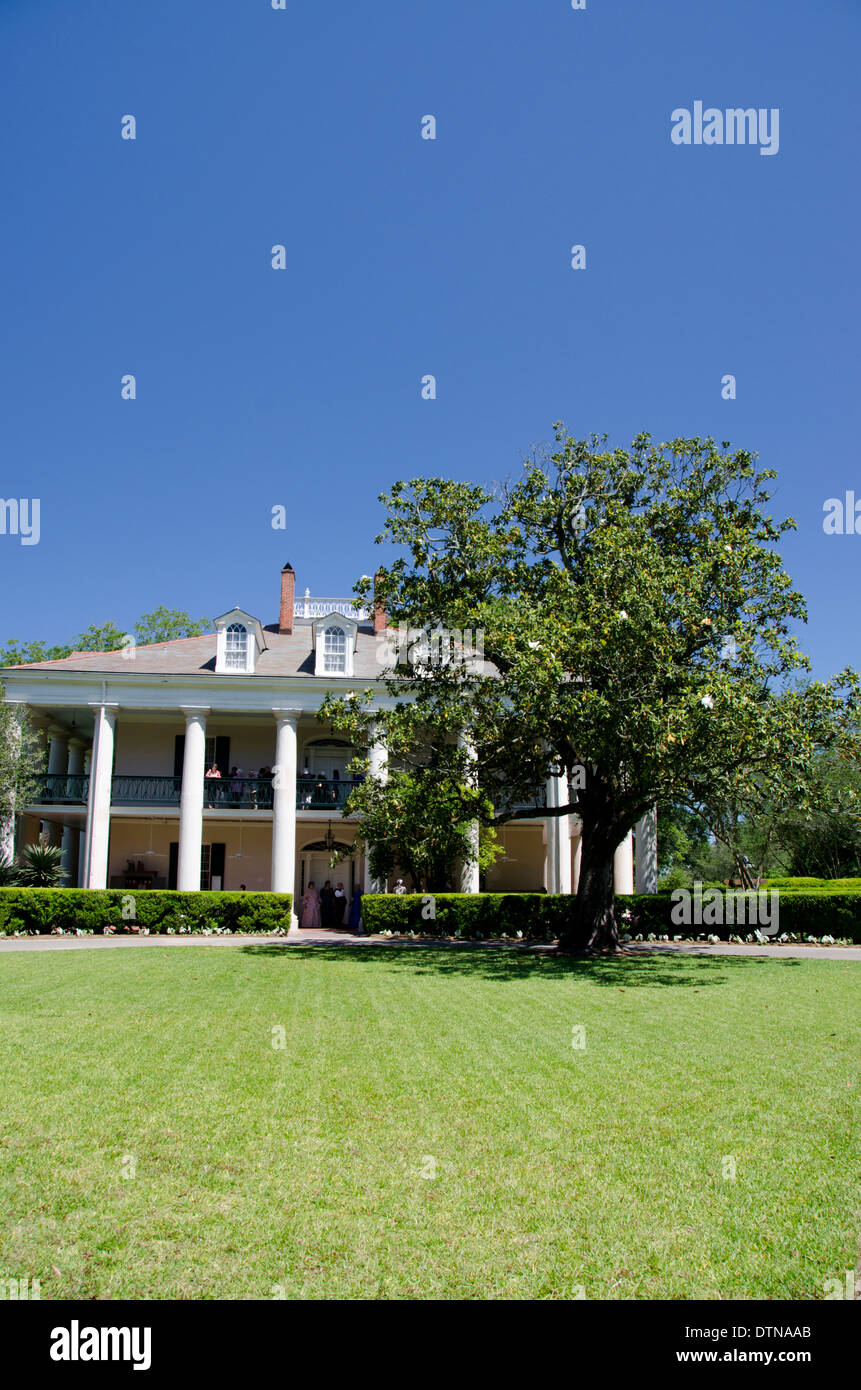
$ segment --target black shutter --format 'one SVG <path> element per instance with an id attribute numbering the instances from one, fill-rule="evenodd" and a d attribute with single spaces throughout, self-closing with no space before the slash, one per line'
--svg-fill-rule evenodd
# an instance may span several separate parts
<path id="1" fill-rule="evenodd" d="M 175 736 L 174 770 L 173 774 L 175 778 L 182 778 L 184 756 L 185 738 L 185 734 L 180 734 Z"/>
<path id="2" fill-rule="evenodd" d="M 222 891 L 225 887 L 224 876 L 225 872 L 226 846 L 224 843 L 212 843 L 210 849 L 210 878 L 216 876 L 220 876 Z"/>
<path id="3" fill-rule="evenodd" d="M 230 751 L 230 738 L 225 736 L 220 736 L 215 738 L 215 761 L 223 777 L 228 777 L 230 770 L 230 765 L 229 761 Z"/>
<path id="4" fill-rule="evenodd" d="M 168 888 L 171 890 L 177 890 L 178 872 L 178 842 L 170 842 L 169 849 Z"/>

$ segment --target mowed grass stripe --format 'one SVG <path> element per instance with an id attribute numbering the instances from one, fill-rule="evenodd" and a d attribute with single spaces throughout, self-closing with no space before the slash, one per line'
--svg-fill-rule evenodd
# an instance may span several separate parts
<path id="1" fill-rule="evenodd" d="M 575 964 L 505 952 L 250 946 L 7 958 L 0 973 L 7 1065 L 0 1171 L 6 1212 L 0 1274 L 42 1276 L 44 1297 L 343 1297 L 570 1297 L 580 1284 L 590 1298 L 820 1297 L 824 1281 L 852 1265 L 857 1231 L 858 966 L 827 962 L 704 958 Z M 573 1024 L 586 1027 L 586 1051 L 571 1048 Z M 286 1029 L 286 1049 L 272 1048 L 272 1024 Z M 136 1158 L 136 1177 L 120 1176 L 124 1153 Z M 721 1174 L 727 1156 L 737 1163 L 734 1182 Z"/>

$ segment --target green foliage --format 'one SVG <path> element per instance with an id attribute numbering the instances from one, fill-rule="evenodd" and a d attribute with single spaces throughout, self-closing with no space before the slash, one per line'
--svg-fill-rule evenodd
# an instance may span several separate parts
<path id="1" fill-rule="evenodd" d="M 0 666 L 4 666 L 60 660 L 69 656 L 73 651 L 90 652 L 105 652 L 122 649 L 128 633 L 109 620 L 101 624 L 92 624 L 69 643 L 49 647 L 42 640 L 22 644 L 16 639 L 11 639 L 4 650 L 0 650 Z M 204 618 L 193 620 L 185 610 L 173 610 L 160 606 L 138 619 L 133 634 L 139 646 L 201 635 L 211 629 L 211 620 Z"/>
<path id="2" fill-rule="evenodd" d="M 412 719 L 417 743 L 423 731 L 466 727 L 474 741 L 485 786 L 493 791 L 498 821 L 522 818 L 555 765 L 588 772 L 566 809 L 583 817 L 583 844 L 576 944 L 610 946 L 615 939 L 611 867 L 614 848 L 649 806 L 688 806 L 726 843 L 725 808 L 733 822 L 752 819 L 758 806 L 807 805 L 809 765 L 817 749 L 835 743 L 855 725 L 858 678 L 848 671 L 832 682 L 790 683 L 808 666 L 791 632 L 806 610 L 783 568 L 774 544 L 795 525 L 767 514 L 773 472 L 759 469 L 754 454 L 694 437 L 657 444 L 639 434 L 629 450 L 607 450 L 602 438 L 575 440 L 559 425 L 551 458 L 532 458 L 502 495 L 440 477 L 397 483 L 383 500 L 389 513 L 381 540 L 405 547 L 407 554 L 376 574 L 376 593 L 394 625 L 482 633 L 487 665 L 422 663 L 391 675 L 397 720 Z"/>
<path id="3" fill-rule="evenodd" d="M 227 931 L 252 934 L 290 929 L 292 895 L 267 893 L 183 892 L 150 890 L 133 893 L 117 890 L 90 890 L 71 888 L 32 888 L 0 888 L 0 934 L 49 934 L 57 928 L 70 933 L 78 930 L 101 934 L 109 927 L 119 934 L 136 928 L 154 934 L 172 932 Z M 129 918 L 129 904 L 133 904 L 134 916 Z"/>
<path id="4" fill-rule="evenodd" d="M 431 895 L 366 894 L 361 904 L 365 932 L 467 938 L 516 937 L 519 932 L 524 940 L 547 940 L 564 936 L 574 914 L 576 901 L 573 895 L 520 894 L 445 894 L 433 895 L 435 918 L 427 917 Z M 779 894 L 779 933 L 848 938 L 861 944 L 861 885 L 853 891 L 813 891 Z M 753 934 L 754 927 L 742 924 L 681 927 L 672 921 L 673 897 L 663 894 L 617 896 L 616 908 L 625 932 L 685 937 L 716 935 L 726 941 L 732 936 Z"/>
<path id="5" fill-rule="evenodd" d="M 368 758 L 356 758 L 351 769 L 364 771 L 364 778 L 351 792 L 342 814 L 357 817 L 357 844 L 368 852 L 372 877 L 383 882 L 399 871 L 407 873 L 415 889 L 442 890 L 452 887 L 456 861 L 474 861 L 477 850 L 471 827 L 476 820 L 482 827 L 478 838 L 477 857 L 480 871 L 486 871 L 503 851 L 491 826 L 494 806 L 486 794 L 469 782 L 471 765 L 465 751 L 430 740 L 420 745 L 411 767 L 390 768 L 386 779 L 370 776 Z M 347 732 L 359 747 L 365 735 L 350 701 L 344 711 L 328 700 L 321 711 L 321 717 L 331 719 L 339 732 Z"/>
<path id="6" fill-rule="evenodd" d="M 206 618 L 195 620 L 191 619 L 187 612 L 180 610 L 171 610 L 162 605 L 139 618 L 135 626 L 136 639 L 141 646 L 203 635 L 212 629 L 211 620 Z"/>
<path id="7" fill-rule="evenodd" d="M 391 932 L 397 934 L 413 932 L 422 935 L 452 937 L 490 937 L 522 933 L 524 939 L 548 939 L 557 935 L 569 921 L 573 909 L 574 897 L 542 894 L 477 894 L 439 893 L 434 895 L 404 894 L 366 894 L 362 900 L 363 927 L 367 933 Z M 431 900 L 434 906 L 435 918 L 428 918 Z"/>
<path id="8" fill-rule="evenodd" d="M 804 805 L 790 807 L 779 823 L 778 836 L 783 862 L 790 873 L 819 875 L 829 879 L 861 873 L 861 764 L 855 750 L 838 749 L 825 751 L 815 759 L 811 771 L 811 795 Z"/>
<path id="9" fill-rule="evenodd" d="M 43 757 L 40 744 L 28 713 L 19 707 L 5 703 L 3 687 L 0 685 L 0 822 L 7 822 L 15 808 L 27 804 L 35 795 L 39 776 L 43 769 Z"/>
<path id="10" fill-rule="evenodd" d="M 24 886 L 45 888 L 59 886 L 64 876 L 62 861 L 62 850 L 57 846 L 39 842 L 25 846 L 21 852 L 18 870 L 18 880 Z"/>

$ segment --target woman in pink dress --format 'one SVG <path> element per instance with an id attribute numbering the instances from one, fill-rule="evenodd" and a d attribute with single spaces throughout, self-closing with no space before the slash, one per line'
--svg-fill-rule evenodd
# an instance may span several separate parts
<path id="1" fill-rule="evenodd" d="M 299 927 L 304 928 L 320 929 L 321 924 L 320 895 L 313 882 L 309 882 L 302 899 L 302 914 Z"/>

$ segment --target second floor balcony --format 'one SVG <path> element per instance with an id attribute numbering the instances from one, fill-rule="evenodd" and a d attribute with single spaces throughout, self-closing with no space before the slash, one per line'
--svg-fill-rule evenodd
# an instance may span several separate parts
<path id="1" fill-rule="evenodd" d="M 224 777 L 204 779 L 203 797 L 205 810 L 273 811 L 273 777 Z M 182 777 L 115 774 L 112 778 L 111 805 L 115 807 L 180 808 Z M 298 775 L 296 786 L 296 807 L 298 811 L 332 812 L 343 808 L 351 792 L 361 779 Z M 88 774 L 47 774 L 42 777 L 33 805 L 79 808 L 87 805 L 90 778 Z M 534 807 L 536 815 L 540 815 L 546 803 L 545 787 L 535 793 Z M 517 802 L 517 809 L 526 809 L 526 803 Z"/>
<path id="2" fill-rule="evenodd" d="M 274 790 L 272 777 L 238 778 L 204 778 L 204 808 L 214 810 L 236 809 L 272 811 Z M 182 783 L 180 776 L 113 775 L 110 804 L 119 807 L 179 807 Z M 332 811 L 343 807 L 357 780 L 299 776 L 296 785 L 296 809 Z M 50 774 L 43 776 L 34 804 L 72 807 L 86 805 L 89 793 L 89 774 Z"/>

